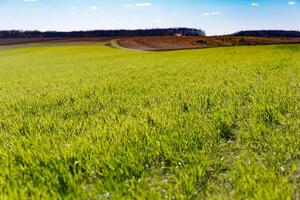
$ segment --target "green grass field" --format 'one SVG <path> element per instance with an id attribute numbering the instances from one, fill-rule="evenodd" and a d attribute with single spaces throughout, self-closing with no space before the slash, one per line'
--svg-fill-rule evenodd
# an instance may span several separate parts
<path id="1" fill-rule="evenodd" d="M 275 45 L 269 46 L 218 48 L 198 50 L 163 52 L 158 53 L 129 51 L 100 46 L 78 46 L 34 47 L 0 50 L 0 199 L 182 199 L 300 199 L 300 45 Z"/>

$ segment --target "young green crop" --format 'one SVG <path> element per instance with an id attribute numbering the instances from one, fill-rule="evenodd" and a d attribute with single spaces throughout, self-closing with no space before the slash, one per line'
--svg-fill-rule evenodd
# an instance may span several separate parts
<path id="1" fill-rule="evenodd" d="M 265 199 L 300 199 L 300 45 L 276 45 L 270 46 L 218 48 L 211 49 L 164 52 L 138 52 L 114 49 L 101 46 L 68 46 L 20 48 L 0 51 L 0 199 Z"/>

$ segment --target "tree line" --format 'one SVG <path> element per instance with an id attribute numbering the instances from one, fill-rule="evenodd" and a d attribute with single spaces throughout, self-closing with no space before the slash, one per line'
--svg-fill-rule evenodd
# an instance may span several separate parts
<path id="1" fill-rule="evenodd" d="M 134 36 L 167 36 L 172 35 L 195 36 L 205 36 L 205 32 L 199 29 L 185 28 L 168 28 L 166 29 L 149 29 L 127 30 L 104 30 L 82 31 L 73 31 L 69 32 L 57 31 L 48 31 L 44 32 L 38 31 L 28 31 L 16 30 L 0 31 L 0 38 L 57 38 L 55 37 L 64 38 L 80 38 L 84 37 L 88 38 L 93 37 L 99 37 Z"/>
<path id="2" fill-rule="evenodd" d="M 300 36 L 300 32 L 298 31 L 293 31 L 275 30 L 257 30 L 253 31 L 241 31 L 233 34 L 233 36 L 245 36 L 262 37 L 273 37 L 290 38 L 299 38 Z"/>

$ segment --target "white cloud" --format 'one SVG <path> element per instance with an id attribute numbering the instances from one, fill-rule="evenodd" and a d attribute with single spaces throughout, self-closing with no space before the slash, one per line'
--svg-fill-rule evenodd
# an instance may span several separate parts
<path id="1" fill-rule="evenodd" d="M 37 0 L 24 0 L 24 2 L 37 2 Z"/>
<path id="2" fill-rule="evenodd" d="M 252 5 L 251 6 L 257 7 L 261 5 L 260 4 L 255 2 L 254 2 L 250 4 Z"/>
<path id="3" fill-rule="evenodd" d="M 218 11 L 214 11 L 216 12 L 211 12 L 212 15 L 219 15 L 221 13 Z"/>
<path id="4" fill-rule="evenodd" d="M 162 23 L 162 20 L 161 19 L 157 19 L 153 21 L 156 23 Z"/>
<path id="5" fill-rule="evenodd" d="M 152 6 L 152 3 L 136 3 L 135 6 L 138 7 L 145 7 Z"/>
<path id="6" fill-rule="evenodd" d="M 222 13 L 219 11 L 215 11 L 211 12 L 206 12 L 202 14 L 204 16 L 215 15 L 219 15 Z"/>
<path id="7" fill-rule="evenodd" d="M 291 5 L 295 5 L 297 3 L 293 1 L 289 1 L 288 4 Z"/>
<path id="8" fill-rule="evenodd" d="M 154 5 L 151 3 L 149 3 L 145 2 L 147 3 L 142 3 L 128 4 L 124 5 L 124 7 L 129 7 L 127 8 L 136 7 L 148 7 Z"/>
<path id="9" fill-rule="evenodd" d="M 95 6 L 90 6 L 90 9 L 93 10 L 97 10 L 97 7 Z"/>

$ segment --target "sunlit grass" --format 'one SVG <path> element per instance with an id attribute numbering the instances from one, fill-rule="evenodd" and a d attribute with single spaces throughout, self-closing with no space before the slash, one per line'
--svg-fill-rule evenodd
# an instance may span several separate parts
<path id="1" fill-rule="evenodd" d="M 239 47 L 153 53 L 128 51 L 98 46 L 33 47 L 0 51 L 0 199 L 133 199 L 299 199 L 300 174 L 300 46 L 285 46 Z"/>

